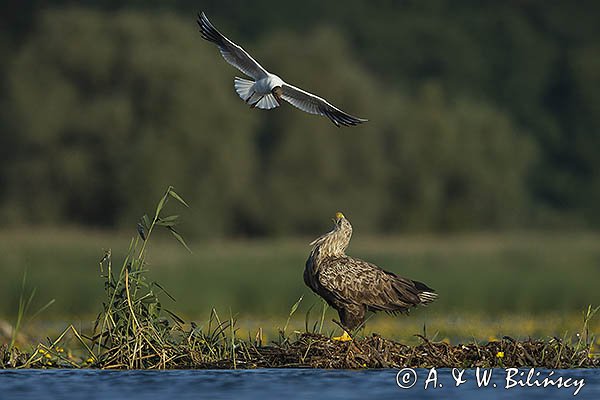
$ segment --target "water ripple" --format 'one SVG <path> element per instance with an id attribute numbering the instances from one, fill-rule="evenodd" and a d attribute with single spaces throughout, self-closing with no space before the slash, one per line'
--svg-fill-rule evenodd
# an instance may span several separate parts
<path id="1" fill-rule="evenodd" d="M 220 399 L 242 398 L 246 400 L 320 398 L 347 400 L 371 398 L 383 399 L 426 398 L 436 399 L 454 397 L 470 400 L 485 398 L 537 398 L 546 400 L 574 398 L 572 388 L 544 388 L 515 386 L 509 389 L 505 388 L 506 371 L 499 369 L 493 371 L 493 375 L 488 387 L 477 387 L 474 370 L 466 370 L 464 376 L 468 381 L 457 388 L 450 369 L 437 369 L 437 383 L 443 386 L 423 388 L 430 370 L 417 369 L 418 381 L 411 389 L 401 389 L 396 383 L 397 369 L 354 371 L 342 370 L 286 369 L 259 369 L 254 370 L 192 370 L 158 371 L 48 370 L 0 370 L 0 399 L 125 399 L 129 400 L 176 399 L 197 399 L 201 398 Z M 600 399 L 600 370 L 561 370 L 554 373 L 553 378 L 561 376 L 585 380 L 585 385 L 575 399 Z M 541 380 L 548 375 L 549 371 L 539 369 Z M 526 374 L 528 370 L 520 370 Z"/>

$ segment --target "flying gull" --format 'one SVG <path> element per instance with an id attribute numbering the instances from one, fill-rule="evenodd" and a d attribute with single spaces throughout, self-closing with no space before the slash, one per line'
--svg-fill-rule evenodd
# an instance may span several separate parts
<path id="1" fill-rule="evenodd" d="M 324 99 L 287 83 L 278 76 L 267 71 L 242 48 L 225 37 L 211 23 L 203 11 L 198 17 L 198 24 L 203 38 L 216 44 L 225 60 L 245 74 L 254 80 L 250 80 L 235 77 L 234 84 L 235 89 L 239 96 L 253 108 L 257 107 L 261 109 L 272 109 L 278 107 L 281 103 L 281 99 L 306 112 L 327 117 L 337 126 L 353 126 L 368 120 L 350 115 L 339 109 Z"/>

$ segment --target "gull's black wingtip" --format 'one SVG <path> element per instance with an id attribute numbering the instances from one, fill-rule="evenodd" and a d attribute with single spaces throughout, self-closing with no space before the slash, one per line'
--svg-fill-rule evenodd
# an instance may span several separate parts
<path id="1" fill-rule="evenodd" d="M 202 11 L 197 14 L 197 21 L 198 25 L 202 28 L 209 29 L 213 28 L 204 11 Z"/>
<path id="2" fill-rule="evenodd" d="M 356 126 L 360 124 L 368 121 L 367 119 L 359 118 L 342 112 L 338 113 L 332 113 L 326 112 L 325 115 L 338 127 L 345 126 L 349 127 L 352 126 Z"/>
<path id="3" fill-rule="evenodd" d="M 196 21 L 199 27 L 202 29 L 203 24 L 203 20 L 205 17 L 205 15 L 203 11 L 197 13 L 197 19 Z"/>
<path id="4" fill-rule="evenodd" d="M 208 19 L 205 13 L 202 11 L 198 16 L 197 22 L 199 26 L 201 35 L 204 39 L 212 42 L 220 46 L 223 44 L 223 37 L 218 31 L 211 23 Z"/>
<path id="5" fill-rule="evenodd" d="M 197 13 L 197 22 L 200 26 L 201 24 L 203 19 L 207 17 L 203 11 Z"/>

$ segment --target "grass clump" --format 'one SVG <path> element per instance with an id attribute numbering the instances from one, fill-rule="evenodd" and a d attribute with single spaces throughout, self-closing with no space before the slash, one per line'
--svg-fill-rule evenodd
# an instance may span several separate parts
<path id="1" fill-rule="evenodd" d="M 91 335 L 83 335 L 71 324 L 53 341 L 38 345 L 33 353 L 28 355 L 15 351 L 10 347 L 2 349 L 1 357 L 10 354 L 15 361 L 7 366 L 32 367 L 92 367 L 108 369 L 135 369 L 180 368 L 206 364 L 224 359 L 233 360 L 235 366 L 235 353 L 240 346 L 235 338 L 235 321 L 233 317 L 222 322 L 214 308 L 205 326 L 199 326 L 194 323 L 187 324 L 173 312 L 163 307 L 160 298 L 163 294 L 175 300 L 158 282 L 148 280 L 147 257 L 148 244 L 156 228 L 162 227 L 169 231 L 187 250 L 191 251 L 182 237 L 175 229 L 178 219 L 177 215 L 164 216 L 164 210 L 169 200 L 174 200 L 187 207 L 185 200 L 169 187 L 158 203 L 153 217 L 143 216 L 137 226 L 138 235 L 131 239 L 127 254 L 119 268 L 115 270 L 111 250 L 106 251 L 99 264 L 104 283 L 105 299 L 102 304 L 102 310 L 97 317 Z M 68 337 L 75 338 L 84 355 L 75 355 L 61 346 Z"/>
<path id="2" fill-rule="evenodd" d="M 104 274 L 106 299 L 102 311 L 96 319 L 93 335 L 89 338 L 93 349 L 89 362 L 91 366 L 103 368 L 131 369 L 181 368 L 207 364 L 224 359 L 232 360 L 235 367 L 236 353 L 239 346 L 235 334 L 235 320 L 233 316 L 225 320 L 220 319 L 215 309 L 212 309 L 207 323 L 201 327 L 194 323 L 187 324 L 173 312 L 163 307 L 158 294 L 163 294 L 175 300 L 159 283 L 147 279 L 147 246 L 155 229 L 160 226 L 166 228 L 187 250 L 191 252 L 183 238 L 175 229 L 178 219 L 177 215 L 163 216 L 163 211 L 169 200 L 175 200 L 185 207 L 189 207 L 185 201 L 170 186 L 158 203 L 153 218 L 144 215 L 138 225 L 138 234 L 130 243 L 129 251 L 116 275 L 113 270 L 111 252 L 107 251 L 100 262 L 100 266 Z"/>
<path id="3" fill-rule="evenodd" d="M 178 357 L 176 334 L 182 330 L 183 321 L 177 315 L 162 307 L 158 294 L 163 293 L 172 298 L 157 282 L 148 282 L 146 275 L 147 271 L 146 266 L 147 245 L 156 227 L 162 226 L 166 228 L 187 248 L 186 244 L 174 228 L 178 215 L 163 216 L 162 212 L 169 199 L 174 199 L 187 206 L 185 202 L 170 186 L 159 201 L 153 219 L 144 214 L 138 226 L 138 235 L 131 240 L 128 253 L 116 275 L 113 269 L 111 250 L 107 251 L 99 263 L 103 274 L 106 300 L 103 304 L 103 310 L 97 317 L 91 339 L 94 351 L 90 361 L 93 365 L 108 368 L 121 368 L 136 369 L 165 367 Z"/>

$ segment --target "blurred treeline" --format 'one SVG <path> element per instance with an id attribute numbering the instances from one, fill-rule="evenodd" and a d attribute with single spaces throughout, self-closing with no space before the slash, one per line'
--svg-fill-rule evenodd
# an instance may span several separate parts
<path id="1" fill-rule="evenodd" d="M 600 1 L 347 1 L 340 3 L 306 0 L 292 4 L 273 0 L 235 1 L 35 1 L 2 2 L 0 49 L 0 221 L 4 224 L 77 224 L 107 227 L 132 226 L 143 212 L 148 212 L 166 186 L 172 184 L 193 206 L 186 216 L 186 234 L 225 236 L 320 233 L 334 211 L 343 210 L 361 231 L 438 231 L 482 229 L 600 227 Z M 302 113 L 287 104 L 275 111 L 249 110 L 233 91 L 233 77 L 242 74 L 224 62 L 214 45 L 200 39 L 194 17 L 203 8 L 218 29 L 252 53 L 264 66 L 296 85 L 323 96 L 347 112 L 371 119 L 361 127 L 338 129 L 326 119 Z"/>

